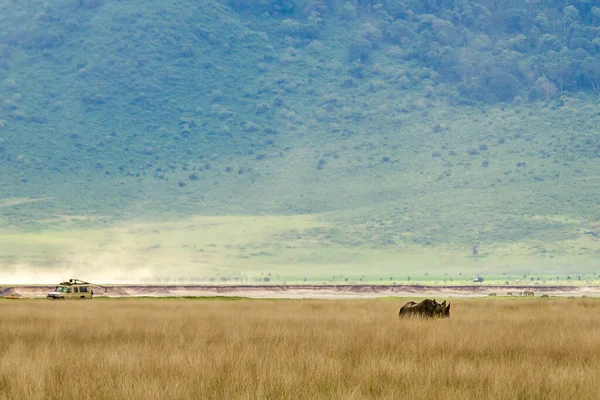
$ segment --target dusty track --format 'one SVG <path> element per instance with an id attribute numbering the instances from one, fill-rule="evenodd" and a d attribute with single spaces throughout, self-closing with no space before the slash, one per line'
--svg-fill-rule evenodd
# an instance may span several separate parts
<path id="1" fill-rule="evenodd" d="M 96 296 L 116 298 L 121 297 L 171 297 L 194 296 L 200 297 L 219 296 L 235 296 L 253 298 L 313 298 L 317 299 L 372 298 L 389 296 L 402 297 L 414 297 L 435 296 L 451 298 L 470 297 L 484 297 L 493 292 L 500 296 L 507 296 L 508 291 L 517 296 L 525 290 L 534 291 L 536 297 L 545 294 L 552 296 L 577 296 L 600 297 L 600 286 L 465 286 L 385 285 L 152 285 L 108 285 L 106 294 L 99 289 L 95 289 Z M 26 298 L 44 298 L 49 291 L 54 289 L 54 285 L 6 285 L 0 287 L 0 296 L 12 296 Z"/>

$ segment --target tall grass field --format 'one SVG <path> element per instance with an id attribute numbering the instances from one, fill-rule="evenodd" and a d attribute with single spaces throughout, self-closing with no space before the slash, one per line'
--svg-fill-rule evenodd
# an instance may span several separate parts
<path id="1" fill-rule="evenodd" d="M 398 311 L 407 299 L 325 301 L 319 300 L 280 301 L 264 300 L 215 301 L 207 300 L 99 300 L 79 302 L 52 302 L 32 300 L 0 300 L 0 399 L 61 399 L 82 398 L 105 399 L 367 399 L 596 399 L 600 390 L 600 302 L 590 299 L 452 300 L 450 320 L 398 319 Z"/>

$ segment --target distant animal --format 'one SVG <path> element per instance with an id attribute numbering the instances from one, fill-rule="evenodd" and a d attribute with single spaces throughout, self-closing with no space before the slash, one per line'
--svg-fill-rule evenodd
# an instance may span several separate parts
<path id="1" fill-rule="evenodd" d="M 525 290 L 523 293 L 524 296 L 534 296 L 534 292 L 533 291 Z"/>
<path id="2" fill-rule="evenodd" d="M 507 296 L 513 296 L 513 293 L 511 292 L 507 292 Z"/>
<path id="3" fill-rule="evenodd" d="M 439 303 L 434 299 L 426 299 L 418 303 L 411 301 L 402 306 L 399 312 L 399 317 L 410 316 L 433 317 L 448 318 L 450 315 L 450 302 L 446 306 L 446 301 Z"/>
<path id="4" fill-rule="evenodd" d="M 582 295 L 582 299 L 586 299 L 588 296 L 586 295 Z"/>
<path id="5" fill-rule="evenodd" d="M 550 297 L 546 294 L 545 294 L 540 297 L 544 299 L 546 298 L 548 298 Z"/>
<path id="6" fill-rule="evenodd" d="M 492 292 L 487 295 L 489 296 L 496 296 L 496 293 L 494 292 Z"/>

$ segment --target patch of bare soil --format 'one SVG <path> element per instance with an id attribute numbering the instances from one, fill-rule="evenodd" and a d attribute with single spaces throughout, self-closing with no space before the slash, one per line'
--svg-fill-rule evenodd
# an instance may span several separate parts
<path id="1" fill-rule="evenodd" d="M 486 297 L 493 293 L 497 296 L 520 296 L 527 291 L 533 291 L 535 296 L 545 295 L 567 297 L 575 296 L 600 297 L 600 286 L 472 286 L 468 285 L 464 286 L 385 285 L 112 285 L 107 287 L 106 293 L 99 289 L 95 290 L 95 297 L 181 297 L 185 296 L 196 297 L 231 296 L 254 298 L 320 299 L 340 299 L 385 297 L 389 296 L 398 297 L 428 297 L 461 298 Z M 36 298 L 44 298 L 48 292 L 53 290 L 55 286 L 39 285 L 14 285 L 10 286 L 0 286 L 0 296 L 5 297 Z"/>

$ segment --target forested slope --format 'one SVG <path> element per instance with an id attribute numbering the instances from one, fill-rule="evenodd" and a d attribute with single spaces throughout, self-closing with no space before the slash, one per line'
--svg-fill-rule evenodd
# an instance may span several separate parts
<path id="1" fill-rule="evenodd" d="M 234 239 L 259 248 L 250 258 L 264 263 L 268 253 L 279 263 L 343 264 L 353 248 L 368 260 L 382 256 L 392 266 L 409 250 L 417 255 L 406 263 L 435 264 L 446 254 L 460 254 L 457 265 L 477 257 L 492 260 L 521 255 L 541 260 L 538 265 L 592 264 L 599 250 L 595 233 L 600 211 L 596 187 L 600 168 L 600 103 L 600 3 L 596 1 L 296 1 L 290 0 L 162 2 L 63 0 L 49 3 L 4 1 L 0 5 L 0 221 L 12 243 L 28 240 L 14 233 L 101 229 L 141 221 L 178 221 L 195 216 L 289 216 L 288 224 L 265 226 L 259 244 L 256 237 Z M 60 262 L 73 246 L 67 239 L 28 261 L 22 250 L 5 249 L 5 265 Z M 287 245 L 318 253 L 312 262 L 289 250 Z M 240 254 L 215 250 L 233 266 Z M 98 239 L 94 234 L 86 245 L 100 253 Z M 185 239 L 171 245 L 183 249 Z M 278 250 L 264 250 L 271 242 Z"/>

